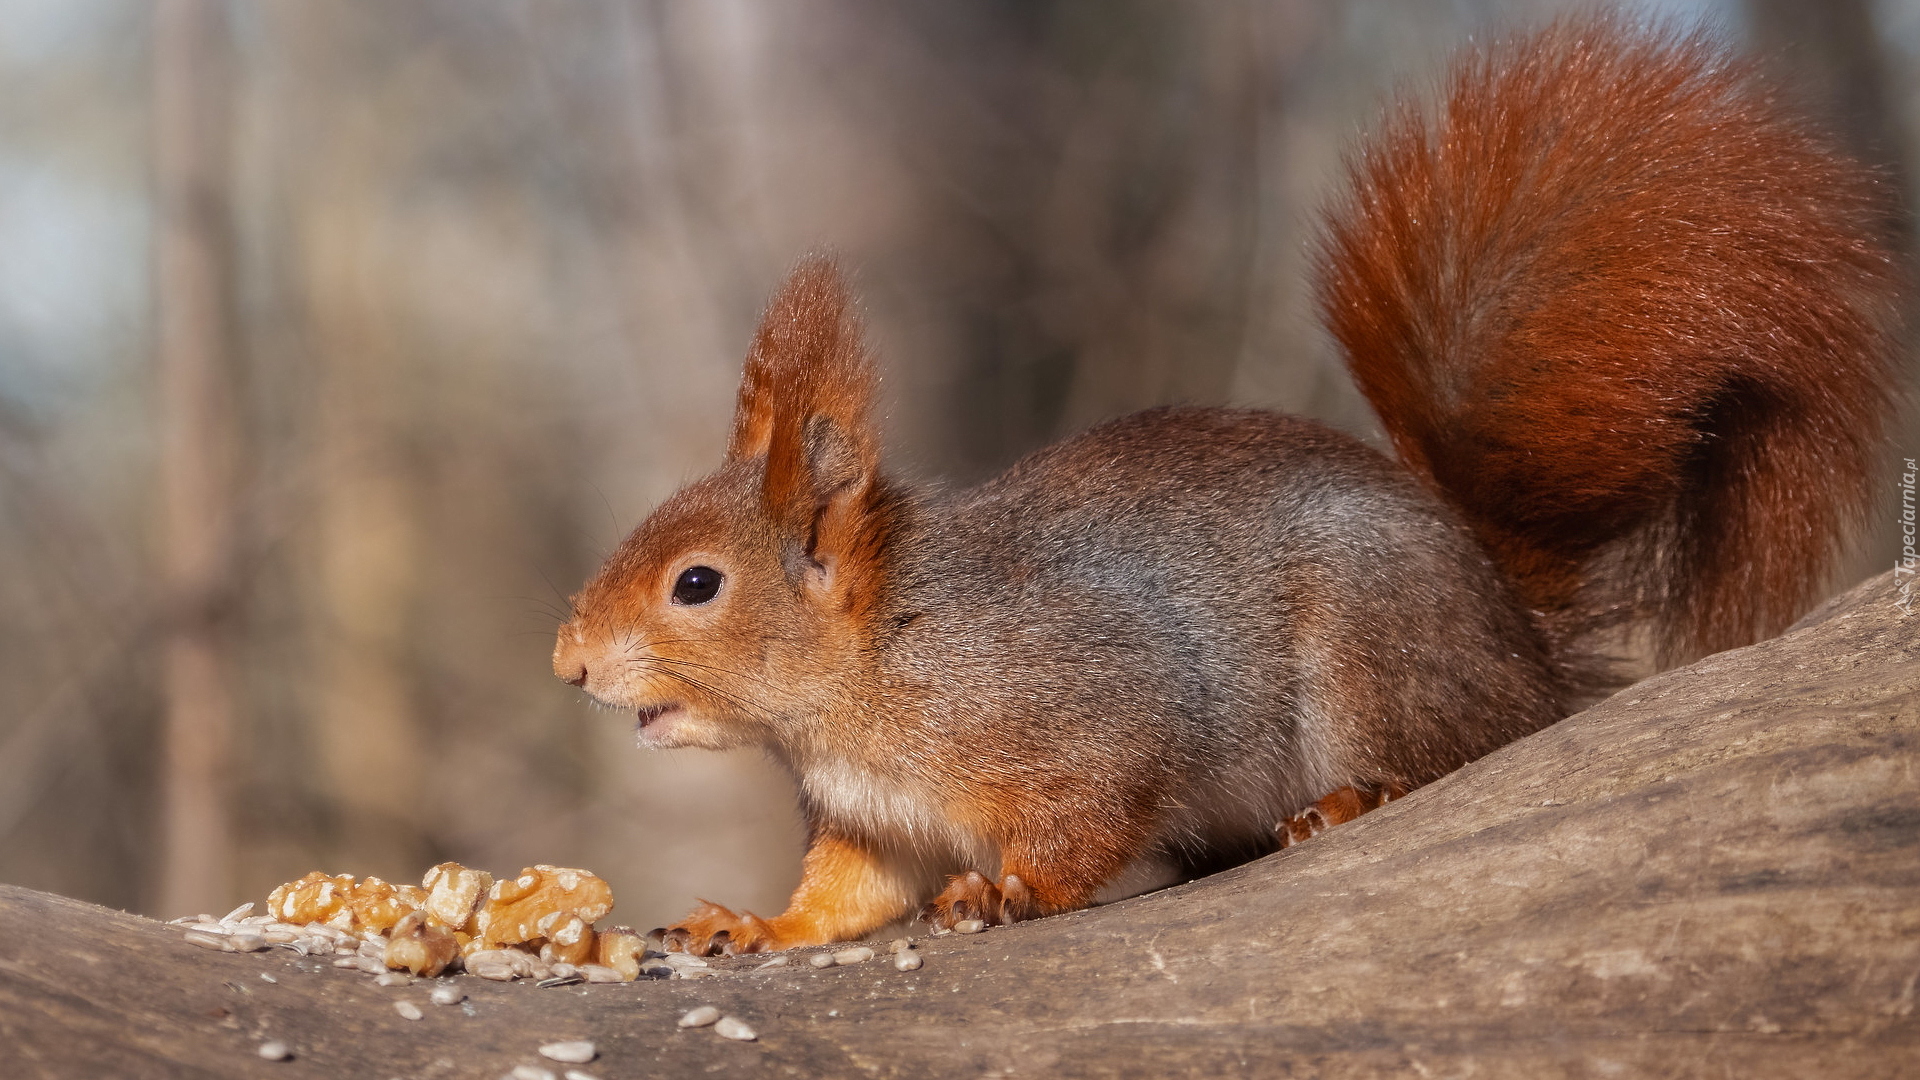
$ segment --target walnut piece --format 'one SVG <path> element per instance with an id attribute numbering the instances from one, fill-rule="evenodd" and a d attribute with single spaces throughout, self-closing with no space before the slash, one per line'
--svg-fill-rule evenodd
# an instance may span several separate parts
<path id="1" fill-rule="evenodd" d="M 344 930 L 351 926 L 352 914 L 347 902 L 356 880 L 350 875 L 330 876 L 315 870 L 296 881 L 281 885 L 271 892 L 268 899 L 268 912 L 283 922 L 294 924 L 325 923 Z"/>
<path id="2" fill-rule="evenodd" d="M 612 927 L 595 935 L 593 963 L 613 969 L 626 981 L 634 981 L 639 977 L 641 961 L 645 954 L 645 938 L 628 927 Z"/>
<path id="3" fill-rule="evenodd" d="M 370 876 L 353 885 L 349 892 L 347 903 L 353 914 L 356 926 L 351 929 L 361 929 L 384 933 L 390 930 L 406 915 L 418 909 L 420 905 L 415 896 L 425 899 L 421 889 L 410 886 L 396 887 L 377 877 Z"/>
<path id="4" fill-rule="evenodd" d="M 532 942 L 536 939 L 568 937 L 572 940 L 560 943 L 564 949 L 575 950 L 584 939 L 591 949 L 590 925 L 610 912 L 614 904 L 611 889 L 605 881 L 587 871 L 541 864 L 524 869 L 518 877 L 496 881 L 475 921 L 478 938 L 489 948 Z"/>
<path id="5" fill-rule="evenodd" d="M 405 969 L 422 978 L 431 978 L 441 973 L 461 952 L 452 931 L 433 923 L 425 912 L 415 910 L 405 915 L 394 925 L 384 951 L 384 962 L 389 969 Z"/>
<path id="6" fill-rule="evenodd" d="M 448 929 L 471 933 L 471 924 L 493 884 L 492 875 L 484 871 L 469 869 L 453 861 L 437 865 L 427 872 L 421 884 L 427 895 L 422 906 L 428 914 Z"/>
<path id="7" fill-rule="evenodd" d="M 594 954 L 595 936 L 590 924 L 576 914 L 566 914 L 554 923 L 540 949 L 542 960 L 577 965 L 587 962 Z"/>

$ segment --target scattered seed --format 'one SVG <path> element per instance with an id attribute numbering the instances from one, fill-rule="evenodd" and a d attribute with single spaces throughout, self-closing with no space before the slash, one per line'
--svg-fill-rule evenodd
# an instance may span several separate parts
<path id="1" fill-rule="evenodd" d="M 832 959 L 834 963 L 845 966 L 863 963 L 874 958 L 875 952 L 872 948 L 865 946 L 858 946 L 832 953 Z"/>
<path id="2" fill-rule="evenodd" d="M 278 921 L 271 915 L 256 915 L 237 920 L 239 925 L 260 927 L 274 923 Z M 232 923 L 237 921 L 230 917 L 221 921 Z"/>
<path id="3" fill-rule="evenodd" d="M 211 934 L 195 930 L 185 932 L 184 938 L 187 942 L 203 948 L 219 951 L 231 951 L 230 937 L 221 935 Z"/>
<path id="4" fill-rule="evenodd" d="M 379 942 L 369 940 L 360 942 L 356 950 L 358 955 L 377 959 L 384 958 L 385 949 L 384 944 Z"/>
<path id="5" fill-rule="evenodd" d="M 893 961 L 895 969 L 902 972 L 918 970 L 923 966 L 923 959 L 916 951 L 909 949 L 896 954 Z"/>
<path id="6" fill-rule="evenodd" d="M 394 1010 L 402 1017 L 409 1020 L 420 1020 L 423 1016 L 422 1010 L 413 1002 L 402 1000 L 394 1003 Z"/>
<path id="7" fill-rule="evenodd" d="M 673 953 L 665 956 L 664 960 L 669 965 L 679 968 L 704 968 L 709 966 L 706 960 L 686 953 Z"/>
<path id="8" fill-rule="evenodd" d="M 574 974 L 554 976 L 539 980 L 534 984 L 539 988 L 552 988 L 578 984 L 585 981 L 585 977 L 575 972 Z"/>
<path id="9" fill-rule="evenodd" d="M 259 976 L 262 981 L 272 984 L 277 984 L 277 979 L 269 973 L 263 972 Z"/>
<path id="10" fill-rule="evenodd" d="M 254 952 L 261 951 L 267 948 L 269 943 L 261 934 L 248 931 L 234 933 L 229 939 L 233 951 L 242 952 Z"/>
<path id="11" fill-rule="evenodd" d="M 715 1007 L 709 1005 L 694 1008 L 683 1015 L 678 1022 L 678 1026 L 682 1028 L 694 1028 L 707 1026 L 713 1024 L 721 1018 L 719 1010 Z"/>
<path id="12" fill-rule="evenodd" d="M 247 916 L 256 905 L 252 902 L 247 902 L 232 910 L 219 921 L 224 922 L 235 922 Z"/>
<path id="13" fill-rule="evenodd" d="M 520 1065 L 514 1067 L 508 1075 L 509 1080 L 554 1080 L 554 1075 L 551 1070 L 535 1065 Z"/>
<path id="14" fill-rule="evenodd" d="M 719 1019 L 714 1025 L 715 1033 L 724 1038 L 737 1041 L 753 1041 L 757 1039 L 757 1033 L 749 1026 L 735 1017 L 727 1016 Z"/>
<path id="15" fill-rule="evenodd" d="M 817 953 L 808 957 L 808 962 L 811 967 L 818 969 L 823 969 L 834 966 L 836 962 L 833 953 Z"/>
<path id="16" fill-rule="evenodd" d="M 271 1061 L 280 1061 L 285 1060 L 292 1056 L 291 1049 L 284 1041 L 272 1040 L 259 1045 L 256 1052 L 261 1058 Z"/>
<path id="17" fill-rule="evenodd" d="M 411 984 L 413 980 L 410 976 L 398 972 L 386 971 L 377 976 L 375 980 L 376 984 L 385 987 L 406 986 Z"/>
<path id="18" fill-rule="evenodd" d="M 788 966 L 790 963 L 790 958 L 783 954 L 774 957 L 758 965 L 754 970 L 761 970 L 778 967 Z"/>
<path id="19" fill-rule="evenodd" d="M 334 968 L 357 968 L 359 963 L 360 958 L 356 956 L 346 956 L 337 958 L 333 962 Z"/>
<path id="20" fill-rule="evenodd" d="M 626 981 L 623 975 L 615 969 L 601 965 L 589 964 L 581 966 L 579 973 L 588 983 L 601 984 L 617 983 Z"/>
<path id="21" fill-rule="evenodd" d="M 474 976 L 491 981 L 510 982 L 516 977 L 516 973 L 509 963 L 493 961 L 478 962 L 469 957 L 466 964 L 466 971 Z"/>
<path id="22" fill-rule="evenodd" d="M 913 942 L 911 938 L 905 937 L 896 939 L 889 944 L 889 954 L 899 954 L 912 948 Z"/>
<path id="23" fill-rule="evenodd" d="M 327 956 L 333 955 L 336 950 L 332 941 L 323 937 L 308 937 L 301 940 L 306 955 Z"/>
<path id="24" fill-rule="evenodd" d="M 954 932 L 961 934 L 977 934 L 985 928 L 984 922 L 979 919 L 967 919 L 956 922 L 952 928 Z"/>
<path id="25" fill-rule="evenodd" d="M 362 954 L 354 957 L 354 966 L 365 973 L 377 975 L 384 974 L 388 970 L 383 960 L 379 958 Z"/>
<path id="26" fill-rule="evenodd" d="M 577 1070 L 569 1069 L 564 1074 L 565 1080 L 599 1080 L 596 1077 L 581 1070 Z"/>
<path id="27" fill-rule="evenodd" d="M 443 983 L 432 990 L 429 996 L 432 1003 L 437 1005 L 448 1006 L 457 1005 L 466 998 L 466 994 L 450 983 Z"/>
<path id="28" fill-rule="evenodd" d="M 598 1053 L 595 1044 L 590 1041 L 577 1040 L 551 1043 L 538 1047 L 538 1053 L 548 1059 L 565 1063 L 583 1064 L 592 1061 Z"/>

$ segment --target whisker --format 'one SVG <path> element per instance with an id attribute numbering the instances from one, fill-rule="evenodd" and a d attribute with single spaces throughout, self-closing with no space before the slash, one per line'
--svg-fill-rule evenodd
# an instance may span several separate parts
<path id="1" fill-rule="evenodd" d="M 774 716 L 771 710 L 733 694 L 729 693 L 693 677 L 669 668 L 663 668 L 659 673 L 714 695 L 746 709 L 760 713 L 764 717 L 770 718 Z"/>
<path id="2" fill-rule="evenodd" d="M 777 687 L 777 684 L 754 675 L 726 668 L 677 658 L 657 657 L 630 657 L 628 663 L 640 663 L 649 662 L 676 665 L 710 671 L 756 682 L 764 686 Z"/>

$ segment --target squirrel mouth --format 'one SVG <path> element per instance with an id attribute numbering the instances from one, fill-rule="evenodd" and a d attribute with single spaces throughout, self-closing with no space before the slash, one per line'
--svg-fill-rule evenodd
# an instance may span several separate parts
<path id="1" fill-rule="evenodd" d="M 642 708 L 637 711 L 637 719 L 636 730 L 643 730 L 667 713 L 677 708 L 677 704 L 664 704 L 660 705 Z"/>

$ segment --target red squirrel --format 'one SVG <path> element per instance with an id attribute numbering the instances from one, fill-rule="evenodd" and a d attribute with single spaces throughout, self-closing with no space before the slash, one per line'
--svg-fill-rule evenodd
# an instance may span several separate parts
<path id="1" fill-rule="evenodd" d="M 840 275 L 822 258 L 803 262 L 771 303 L 749 349 L 725 463 L 658 506 L 575 598 L 553 657 L 558 677 L 637 715 L 641 747 L 762 747 L 796 776 L 810 841 L 789 909 L 768 919 L 705 902 L 670 931 L 669 945 L 698 953 L 763 951 L 854 938 L 920 910 L 940 930 L 968 917 L 995 925 L 1084 907 L 1129 867 L 1159 860 L 1188 875 L 1310 837 L 1561 718 L 1591 684 L 1606 643 L 1640 640 L 1667 665 L 1778 632 L 1814 597 L 1845 530 L 1862 514 L 1890 401 L 1902 273 L 1880 233 L 1891 213 L 1882 181 L 1782 111 L 1754 70 L 1704 39 L 1589 17 L 1470 52 L 1456 62 L 1437 111 L 1402 105 L 1350 158 L 1350 186 L 1329 210 L 1317 259 L 1323 317 L 1391 439 L 1398 460 L 1310 420 L 1249 409 L 1162 407 L 1105 423 L 1032 454 L 970 491 L 916 491 L 883 472 L 871 410 L 875 372 Z"/>

